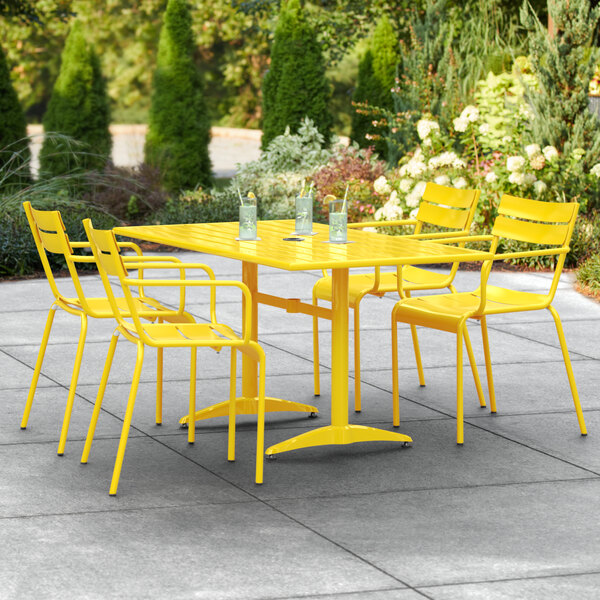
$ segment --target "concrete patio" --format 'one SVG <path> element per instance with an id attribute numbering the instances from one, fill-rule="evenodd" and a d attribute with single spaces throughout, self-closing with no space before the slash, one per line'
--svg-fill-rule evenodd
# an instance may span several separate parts
<path id="1" fill-rule="evenodd" d="M 580 436 L 554 326 L 549 312 L 506 315 L 488 320 L 499 414 L 479 408 L 468 366 L 465 372 L 465 446 L 455 446 L 455 338 L 442 332 L 422 331 L 420 337 L 428 387 L 419 388 L 408 327 L 401 327 L 401 430 L 415 440 L 408 449 L 388 442 L 302 449 L 265 462 L 265 484 L 253 484 L 255 429 L 252 417 L 239 418 L 236 463 L 226 460 L 226 424 L 223 418 L 200 424 L 195 446 L 189 446 L 177 419 L 187 410 L 188 351 L 165 352 L 164 425 L 154 425 L 155 354 L 148 349 L 117 497 L 107 496 L 136 350 L 124 339 L 119 344 L 89 463 L 84 466 L 79 461 L 113 324 L 91 320 L 65 456 L 57 457 L 56 450 L 79 329 L 79 320 L 58 311 L 28 428 L 21 432 L 19 425 L 51 297 L 44 279 L 0 283 L 0 392 L 4 414 L 0 424 L 0 599 L 245 599 L 398 600 L 531 599 L 597 599 L 600 595 L 600 345 L 600 305 L 573 291 L 571 274 L 564 275 L 554 304 L 561 315 L 590 435 Z M 267 353 L 267 394 L 317 404 L 322 415 L 314 421 L 293 412 L 267 415 L 267 446 L 329 421 L 330 324 L 322 322 L 322 396 L 313 398 L 311 318 L 261 306 L 259 313 L 260 341 Z M 352 422 L 392 429 L 389 317 L 394 298 L 367 298 L 362 309 L 363 413 L 350 415 Z M 227 396 L 229 355 L 203 351 L 199 360 L 198 405 L 208 405 Z M 319 272 L 291 273 L 259 267 L 259 288 L 308 300 Z M 551 274 L 495 272 L 492 281 L 530 291 L 547 289 Z M 221 278 L 241 278 L 239 262 L 182 252 L 182 260 L 209 262 Z M 240 304 L 233 291 L 220 300 L 220 320 L 240 326 Z M 200 319 L 207 317 L 207 298 L 189 294 L 189 310 Z M 458 289 L 474 289 L 479 273 L 461 270 L 455 283 Z M 469 327 L 479 363 L 483 365 L 480 330 L 476 323 Z M 85 276 L 90 289 L 102 294 L 98 277 Z M 155 295 L 174 303 L 174 292 Z"/>

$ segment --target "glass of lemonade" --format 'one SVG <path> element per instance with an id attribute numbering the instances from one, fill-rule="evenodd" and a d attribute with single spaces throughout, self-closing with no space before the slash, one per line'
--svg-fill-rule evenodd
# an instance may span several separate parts
<path id="1" fill-rule="evenodd" d="M 343 243 L 347 242 L 347 212 L 345 202 L 342 200 L 333 200 L 329 202 L 329 241 L 335 243 Z"/>
<path id="2" fill-rule="evenodd" d="M 297 196 L 295 202 L 295 234 L 312 235 L 312 221 L 313 199 L 311 194 L 307 196 Z"/>
<path id="3" fill-rule="evenodd" d="M 248 197 L 244 198 L 239 208 L 239 240 L 257 240 L 257 209 L 256 198 L 252 195 L 248 195 Z"/>

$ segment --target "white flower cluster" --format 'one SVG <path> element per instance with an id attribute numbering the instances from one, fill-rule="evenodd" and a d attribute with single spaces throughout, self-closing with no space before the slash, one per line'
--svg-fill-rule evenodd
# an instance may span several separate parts
<path id="1" fill-rule="evenodd" d="M 550 146 L 550 145 L 543 148 L 542 152 L 546 160 L 546 161 L 551 162 L 557 158 L 558 158 L 558 153 L 557 149 L 553 146 Z"/>
<path id="2" fill-rule="evenodd" d="M 453 120 L 454 129 L 458 132 L 464 132 L 467 130 L 469 123 L 473 123 L 479 120 L 479 110 L 475 106 L 469 105 L 462 111 L 460 116 Z"/>
<path id="3" fill-rule="evenodd" d="M 420 139 L 424 141 L 427 140 L 433 131 L 439 131 L 440 129 L 439 125 L 436 121 L 425 119 L 420 119 L 417 123 L 417 132 Z"/>
<path id="4" fill-rule="evenodd" d="M 506 166 L 508 171 L 512 173 L 521 171 L 525 165 L 525 158 L 521 156 L 518 155 L 514 156 L 508 156 Z"/>
<path id="5" fill-rule="evenodd" d="M 421 175 L 427 170 L 427 166 L 424 161 L 422 153 L 419 148 L 415 153 L 413 157 L 404 165 L 400 168 L 399 173 L 402 178 L 407 175 L 413 178 L 417 178 Z"/>
<path id="6" fill-rule="evenodd" d="M 414 187 L 411 192 L 406 195 L 405 200 L 406 204 L 408 208 L 414 208 L 418 207 L 421 199 L 425 190 L 426 182 L 420 180 Z"/>
<path id="7" fill-rule="evenodd" d="M 428 167 L 433 170 L 443 167 L 452 167 L 456 169 L 461 169 L 466 167 L 466 163 L 458 157 L 456 153 L 452 151 L 447 151 L 437 156 L 432 157 L 428 162 Z"/>
<path id="8" fill-rule="evenodd" d="M 376 193 L 382 195 L 386 195 L 391 193 L 392 189 L 387 181 L 386 177 L 382 175 L 375 180 L 373 184 L 373 188 Z"/>
<path id="9" fill-rule="evenodd" d="M 591 168 L 590 173 L 595 176 L 595 177 L 600 178 L 600 163 L 597 163 Z"/>
<path id="10" fill-rule="evenodd" d="M 510 173 L 508 180 L 510 183 L 521 186 L 533 184 L 537 179 L 535 175 L 530 173 L 524 173 L 523 170 L 526 163 L 526 159 L 519 155 L 514 156 L 508 156 L 506 165 L 507 169 Z M 533 146 L 537 145 L 532 145 L 528 146 L 529 150 L 526 148 L 527 153 L 534 150 Z"/>
<path id="11" fill-rule="evenodd" d="M 387 220 L 385 221 L 401 219 L 403 215 L 403 210 L 400 204 L 397 192 L 393 190 L 387 202 L 374 213 L 375 220 Z"/>

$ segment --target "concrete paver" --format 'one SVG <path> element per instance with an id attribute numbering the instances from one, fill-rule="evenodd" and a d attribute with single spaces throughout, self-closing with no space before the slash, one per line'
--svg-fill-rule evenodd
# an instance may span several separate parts
<path id="1" fill-rule="evenodd" d="M 600 532 L 598 526 L 600 463 L 595 431 L 600 427 L 599 366 L 600 305 L 574 292 L 571 274 L 564 274 L 554 303 L 561 314 L 589 432 L 587 439 L 580 436 L 557 340 L 548 311 L 496 317 L 489 320 L 498 414 L 479 408 L 469 369 L 465 361 L 465 445 L 456 447 L 454 342 L 452 336 L 425 330 L 420 335 L 427 387 L 419 388 L 408 328 L 400 326 L 401 431 L 414 437 L 410 448 L 383 443 L 315 448 L 286 453 L 265 464 L 265 484 L 254 485 L 255 418 L 239 418 L 236 463 L 226 461 L 226 419 L 198 423 L 196 443 L 190 447 L 177 419 L 187 411 L 189 352 L 165 351 L 164 425 L 155 425 L 155 353 L 148 349 L 117 498 L 109 498 L 108 490 L 135 358 L 134 346 L 120 341 L 88 466 L 78 463 L 113 325 L 92 319 L 64 458 L 55 455 L 79 329 L 79 320 L 58 313 L 27 431 L 20 431 L 19 424 L 51 296 L 45 279 L 0 283 L 0 394 L 4 408 L 0 431 L 0 545 L 7 550 L 0 562 L 0 597 L 10 600 L 37 598 L 180 598 L 290 600 L 302 598 L 386 600 L 496 598 L 596 598 L 600 579 Z M 311 318 L 260 306 L 259 337 L 267 354 L 267 393 L 319 406 L 320 418 L 285 412 L 268 416 L 267 444 L 272 444 L 330 421 L 330 322 L 321 321 L 322 394 L 313 398 Z M 365 299 L 361 322 L 363 412 L 350 411 L 350 422 L 391 429 L 390 314 L 394 299 Z M 226 398 L 228 390 L 229 353 L 199 352 L 198 407 Z M 259 288 L 309 300 L 319 272 L 292 274 L 260 267 Z M 547 290 L 550 274 L 497 272 L 498 282 L 533 291 Z M 184 261 L 210 263 L 219 278 L 241 278 L 237 261 L 190 253 L 178 253 Z M 220 308 L 221 320 L 239 326 L 240 306 L 236 294 L 225 293 Z M 456 283 L 458 289 L 471 290 L 479 283 L 477 272 L 460 271 Z M 189 296 L 189 310 L 200 319 L 207 317 L 207 299 Z M 470 328 L 485 390 L 480 331 L 475 323 Z M 89 287 L 101 295 L 98 276 L 85 276 Z M 177 302 L 178 294 L 166 293 L 163 301 Z M 349 402 L 353 403 L 353 379 L 350 373 Z"/>

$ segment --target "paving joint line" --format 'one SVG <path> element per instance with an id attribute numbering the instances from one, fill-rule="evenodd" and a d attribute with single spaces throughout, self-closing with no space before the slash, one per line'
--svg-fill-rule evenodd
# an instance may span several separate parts
<path id="1" fill-rule="evenodd" d="M 584 572 L 562 573 L 558 574 L 536 575 L 521 577 L 481 580 L 475 581 L 453 582 L 417 586 L 417 588 L 436 588 L 453 586 L 472 585 L 489 584 L 509 582 L 516 582 L 532 580 L 558 578 L 564 578 L 591 575 L 599 575 L 600 571 L 588 571 Z"/>
<path id="2" fill-rule="evenodd" d="M 591 473 L 596 476 L 600 476 L 600 473 L 574 463 L 558 456 L 555 456 L 546 451 L 533 447 L 495 431 L 487 429 L 469 421 L 470 417 L 464 419 L 464 423 L 487 433 L 516 444 L 564 463 Z M 423 408 L 427 408 L 445 416 L 456 420 L 456 416 L 436 407 L 432 407 L 421 402 L 412 399 L 408 399 L 401 395 L 400 397 Z M 371 384 L 374 387 L 383 391 L 389 392 L 378 386 Z"/>

